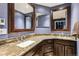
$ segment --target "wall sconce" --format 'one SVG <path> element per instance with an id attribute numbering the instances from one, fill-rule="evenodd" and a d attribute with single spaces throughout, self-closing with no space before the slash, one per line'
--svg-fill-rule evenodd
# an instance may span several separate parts
<path id="1" fill-rule="evenodd" d="M 74 25 L 73 34 L 73 36 L 75 36 L 76 41 L 79 37 L 79 21 L 77 20 Z"/>

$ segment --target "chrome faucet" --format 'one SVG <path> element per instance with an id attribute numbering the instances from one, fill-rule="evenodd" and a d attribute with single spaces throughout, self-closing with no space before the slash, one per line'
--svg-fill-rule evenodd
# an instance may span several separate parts
<path id="1" fill-rule="evenodd" d="M 22 41 L 26 38 L 24 36 L 21 36 L 21 41 Z"/>
<path id="2" fill-rule="evenodd" d="M 25 40 L 25 36 L 23 35 L 24 36 L 20 36 L 16 38 L 18 42 L 19 41 L 24 41 Z"/>
<path id="3" fill-rule="evenodd" d="M 20 40 L 23 41 L 25 40 L 25 36 L 24 35 L 20 37 Z"/>

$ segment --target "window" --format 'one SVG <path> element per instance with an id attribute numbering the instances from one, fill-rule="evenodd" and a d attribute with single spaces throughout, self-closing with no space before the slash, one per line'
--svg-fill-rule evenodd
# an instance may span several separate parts
<path id="1" fill-rule="evenodd" d="M 65 20 L 61 20 L 63 21 L 55 21 L 55 29 L 65 29 L 66 28 L 65 24 Z"/>

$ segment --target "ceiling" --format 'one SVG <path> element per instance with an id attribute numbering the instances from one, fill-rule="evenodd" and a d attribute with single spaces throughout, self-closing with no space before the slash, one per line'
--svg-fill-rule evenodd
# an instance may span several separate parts
<path id="1" fill-rule="evenodd" d="M 65 10 L 54 11 L 53 14 L 53 19 L 56 19 L 67 18 L 67 9 L 63 9 Z"/>
<path id="2" fill-rule="evenodd" d="M 33 9 L 29 4 L 25 3 L 15 3 L 15 10 L 17 10 L 25 14 L 28 13 L 33 12 Z"/>
<path id="3" fill-rule="evenodd" d="M 49 7 L 51 7 L 63 4 L 65 3 L 35 3 L 37 4 Z"/>
<path id="4" fill-rule="evenodd" d="M 25 14 L 28 13 L 33 12 L 33 7 L 26 3 L 15 3 L 15 9 Z M 51 7 L 63 4 L 65 3 L 34 3 L 36 4 L 44 6 Z"/>

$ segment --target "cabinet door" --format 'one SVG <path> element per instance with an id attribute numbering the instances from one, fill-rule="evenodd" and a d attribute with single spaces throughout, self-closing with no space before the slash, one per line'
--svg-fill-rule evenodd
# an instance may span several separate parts
<path id="1" fill-rule="evenodd" d="M 55 43 L 54 47 L 55 55 L 58 56 L 64 56 L 64 45 L 56 43 Z"/>
<path id="2" fill-rule="evenodd" d="M 76 52 L 75 47 L 71 46 L 65 46 L 65 55 L 68 56 L 75 56 L 76 55 L 75 52 L 75 50 Z"/>

